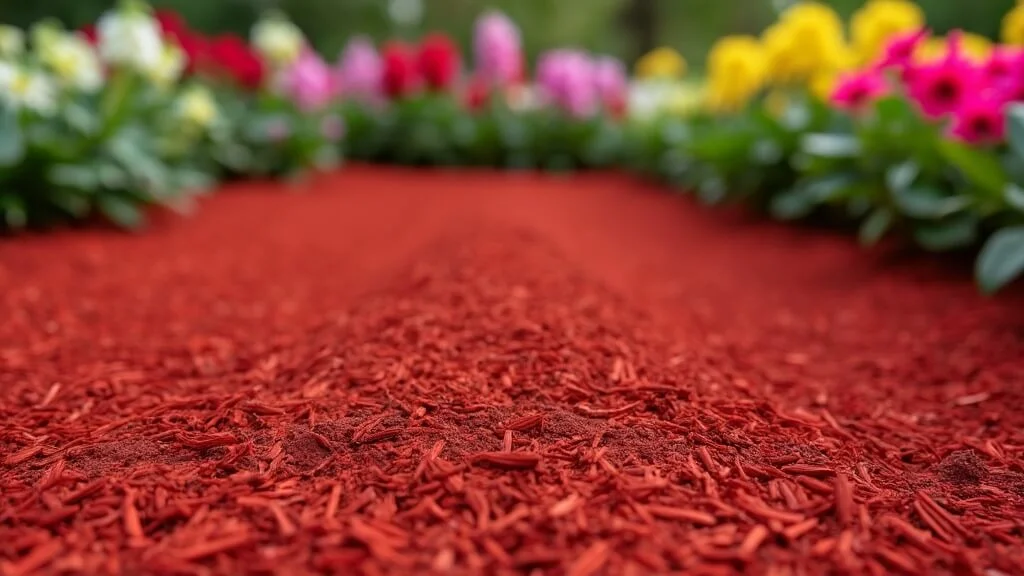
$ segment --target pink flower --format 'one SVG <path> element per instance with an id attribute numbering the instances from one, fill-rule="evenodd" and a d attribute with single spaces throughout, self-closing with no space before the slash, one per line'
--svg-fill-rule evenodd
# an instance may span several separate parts
<path id="1" fill-rule="evenodd" d="M 521 81 L 523 72 L 523 59 L 520 33 L 514 22 L 502 13 L 497 11 L 490 11 L 479 17 L 475 27 L 473 49 L 478 78 L 497 86 L 505 86 Z"/>
<path id="2" fill-rule="evenodd" d="M 593 64 L 593 77 L 602 105 L 609 109 L 616 109 L 622 106 L 627 99 L 628 83 L 625 67 L 621 61 L 612 57 L 600 57 Z"/>
<path id="3" fill-rule="evenodd" d="M 373 43 L 368 37 L 358 36 L 350 40 L 343 52 L 336 68 L 336 79 L 341 91 L 347 96 L 369 101 L 375 100 L 381 95 L 383 68 L 382 60 Z"/>
<path id="4" fill-rule="evenodd" d="M 979 96 L 975 95 L 968 98 L 955 112 L 950 130 L 952 136 L 964 142 L 972 144 L 992 144 L 1002 142 L 1005 138 L 1004 102 L 994 97 Z"/>
<path id="5" fill-rule="evenodd" d="M 955 30 L 948 35 L 948 54 L 937 62 L 910 67 L 909 90 L 911 96 L 917 103 L 924 114 L 932 118 L 938 118 L 957 110 L 972 93 L 978 91 L 982 80 L 979 69 L 963 55 L 961 44 L 961 34 Z"/>
<path id="6" fill-rule="evenodd" d="M 284 73 L 282 78 L 281 87 L 285 94 L 290 98 L 302 109 L 308 111 L 320 108 L 328 104 L 335 94 L 335 83 L 329 67 L 317 53 L 310 49 L 306 49 L 301 55 Z"/>
<path id="7" fill-rule="evenodd" d="M 848 110 L 858 110 L 884 95 L 888 92 L 888 85 L 882 74 L 877 69 L 868 69 L 841 76 L 836 87 L 830 97 L 831 102 L 838 108 Z"/>
<path id="8" fill-rule="evenodd" d="M 1024 99 L 1024 50 L 1007 46 L 998 46 L 981 68 L 981 74 L 987 88 L 998 98 L 1008 101 L 1015 101 Z"/>
<path id="9" fill-rule="evenodd" d="M 594 78 L 594 66 L 589 56 L 581 51 L 563 49 L 548 52 L 540 58 L 537 71 L 537 80 L 540 89 L 549 102 L 573 116 L 582 117 L 595 113 L 600 101 L 600 96 Z"/>
<path id="10" fill-rule="evenodd" d="M 894 68 L 903 69 L 911 64 L 915 52 L 919 45 L 930 35 L 927 29 L 922 29 L 917 31 L 894 36 L 885 47 L 879 60 L 876 65 L 879 68 Z"/>

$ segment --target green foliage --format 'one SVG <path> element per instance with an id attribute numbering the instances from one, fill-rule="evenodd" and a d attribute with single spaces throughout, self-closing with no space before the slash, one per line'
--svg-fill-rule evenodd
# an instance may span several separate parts
<path id="1" fill-rule="evenodd" d="M 896 95 L 876 101 L 871 108 L 853 116 L 830 109 L 812 99 L 794 99 L 789 108 L 772 114 L 759 102 L 741 114 L 719 118 L 694 118 L 690 123 L 690 137 L 670 142 L 658 136 L 654 123 L 630 145 L 652 157 L 670 157 L 679 159 L 671 164 L 646 166 L 666 182 L 687 185 L 702 201 L 744 201 L 781 220 L 817 219 L 854 221 L 859 227 L 860 242 L 870 246 L 896 230 L 927 251 L 948 251 L 970 248 L 989 237 L 978 261 L 978 283 L 986 292 L 993 292 L 1024 272 L 1024 191 L 1019 167 L 1024 161 L 1024 117 L 1018 108 L 1009 114 L 1010 147 L 971 146 L 948 138 L 937 126 L 924 120 L 908 101 Z"/>

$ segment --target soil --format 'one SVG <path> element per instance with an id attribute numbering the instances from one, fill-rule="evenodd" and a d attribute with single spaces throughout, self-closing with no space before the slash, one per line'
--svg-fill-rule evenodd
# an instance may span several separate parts
<path id="1" fill-rule="evenodd" d="M 0 564 L 2 574 L 553 574 L 573 576 L 669 574 L 1021 574 L 1024 557 L 1024 296 L 1018 288 L 992 300 L 978 296 L 963 269 L 888 249 L 863 250 L 847 237 L 756 222 L 731 210 L 713 211 L 613 173 L 560 178 L 352 167 L 289 190 L 271 185 L 238 185 L 209 200 L 194 218 L 160 221 L 140 236 L 93 230 L 8 239 L 0 244 Z"/>

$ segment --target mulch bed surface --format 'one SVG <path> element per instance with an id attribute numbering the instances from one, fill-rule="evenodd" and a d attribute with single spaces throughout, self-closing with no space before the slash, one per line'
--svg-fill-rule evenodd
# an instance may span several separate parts
<path id="1" fill-rule="evenodd" d="M 479 173 L 429 173 L 356 167 L 314 180 L 297 194 L 269 185 L 241 185 L 207 201 L 195 218 L 160 222 L 140 237 L 96 230 L 3 240 L 0 247 L 0 564 L 2 574 L 599 574 L 1021 574 L 1024 557 L 1024 298 L 1018 290 L 990 301 L 978 296 L 963 271 L 886 250 L 863 251 L 845 236 L 753 223 L 727 211 L 709 211 L 621 176 L 603 174 L 564 179 Z"/>

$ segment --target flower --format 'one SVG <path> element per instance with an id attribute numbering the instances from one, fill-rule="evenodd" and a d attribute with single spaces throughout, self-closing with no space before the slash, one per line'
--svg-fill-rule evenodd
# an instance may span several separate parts
<path id="1" fill-rule="evenodd" d="M 187 63 L 184 52 L 175 44 L 165 44 L 164 46 L 160 63 L 157 67 L 151 69 L 147 75 L 154 84 L 161 88 L 167 88 L 174 84 L 181 76 L 185 69 Z"/>
<path id="2" fill-rule="evenodd" d="M 906 0 L 871 0 L 851 17 L 850 26 L 852 41 L 861 63 L 873 62 L 882 52 L 893 37 L 919 30 L 924 26 L 925 17 L 921 8 L 914 3 Z"/>
<path id="3" fill-rule="evenodd" d="M 1024 45 L 1024 3 L 1018 2 L 1004 17 L 1002 21 L 1001 32 L 1001 40 L 1007 44 L 1016 45 Z"/>
<path id="4" fill-rule="evenodd" d="M 980 70 L 962 54 L 959 34 L 952 32 L 949 37 L 949 46 L 946 55 L 938 61 L 913 67 L 909 83 L 909 91 L 911 96 L 927 116 L 934 118 L 941 117 L 958 109 L 973 90 L 977 89 Z"/>
<path id="5" fill-rule="evenodd" d="M 46 116 L 53 114 L 56 110 L 58 91 L 55 80 L 48 75 L 40 71 L 0 61 L 0 99 L 15 110 L 24 109 Z"/>
<path id="6" fill-rule="evenodd" d="M 115 66 L 120 66 L 146 74 L 161 66 L 164 56 L 164 47 L 159 28 L 155 20 L 142 10 L 123 9 L 105 13 L 98 21 L 96 29 L 98 47 L 101 58 L 106 62 Z"/>
<path id="7" fill-rule="evenodd" d="M 749 36 L 735 35 L 721 38 L 714 44 L 709 54 L 707 64 L 709 79 L 707 90 L 707 103 L 711 109 L 726 111 L 741 108 L 756 94 L 763 88 L 766 78 L 766 62 L 764 50 L 756 38 Z"/>
<path id="8" fill-rule="evenodd" d="M 330 102 L 334 95 L 334 80 L 330 68 L 316 52 L 307 48 L 284 72 L 282 79 L 282 87 L 286 95 L 291 99 L 304 111 L 309 111 L 321 108 Z"/>
<path id="9" fill-rule="evenodd" d="M 680 53 L 673 48 L 663 46 L 650 51 L 639 59 L 636 65 L 636 74 L 638 78 L 646 80 L 651 79 L 678 79 L 683 77 L 687 70 L 687 63 Z"/>
<path id="10" fill-rule="evenodd" d="M 947 56 L 953 48 L 951 46 L 952 36 L 956 36 L 957 49 L 959 54 L 976 63 L 981 63 L 989 57 L 993 49 L 991 42 L 987 39 L 979 35 L 960 31 L 955 31 L 945 38 L 930 38 L 921 44 L 914 56 L 915 61 L 925 63 L 935 61 Z"/>
<path id="11" fill-rule="evenodd" d="M 82 35 L 71 33 L 62 33 L 51 41 L 40 47 L 39 56 L 40 62 L 52 72 L 60 84 L 74 90 L 85 92 L 93 92 L 99 89 L 103 83 L 103 71 L 97 55 L 91 44 Z"/>
<path id="12" fill-rule="evenodd" d="M 611 110 L 616 116 L 624 113 L 627 103 L 628 81 L 624 64 L 616 58 L 607 56 L 595 59 L 593 63 L 593 78 L 600 100 L 607 110 Z"/>
<path id="13" fill-rule="evenodd" d="M 868 69 L 846 74 L 840 77 L 836 86 L 829 99 L 832 104 L 838 108 L 848 110 L 860 110 L 866 105 L 884 95 L 888 90 L 888 85 L 879 70 Z"/>
<path id="14" fill-rule="evenodd" d="M 400 98 L 408 95 L 418 89 L 420 81 L 415 52 L 410 46 L 397 42 L 391 42 L 384 47 L 383 54 L 382 88 L 385 94 L 392 99 Z"/>
<path id="15" fill-rule="evenodd" d="M 778 22 L 767 29 L 762 37 L 769 76 L 773 81 L 782 84 L 803 84 L 822 72 L 833 72 L 847 65 L 850 56 L 849 49 L 845 44 L 842 22 L 834 10 L 819 2 L 801 2 L 787 9 Z"/>
<path id="16" fill-rule="evenodd" d="M 911 66 L 914 56 L 922 42 L 926 40 L 929 34 L 927 29 L 922 28 L 914 31 L 892 36 L 882 50 L 881 55 L 876 64 L 879 69 L 892 67 L 902 71 Z"/>
<path id="17" fill-rule="evenodd" d="M 422 41 L 417 57 L 418 71 L 429 88 L 440 91 L 446 90 L 450 88 L 459 70 L 459 56 L 458 50 L 450 38 L 441 34 L 431 34 Z"/>
<path id="18" fill-rule="evenodd" d="M 275 67 L 283 67 L 289 65 L 300 57 L 306 42 L 301 30 L 281 13 L 274 12 L 267 15 L 254 25 L 251 35 L 252 42 L 256 49 L 265 60 Z"/>
<path id="19" fill-rule="evenodd" d="M 374 100 L 380 94 L 383 69 L 381 58 L 373 44 L 367 37 L 357 36 L 350 40 L 343 52 L 337 67 L 337 80 L 341 89 L 346 95 L 365 100 Z"/>
<path id="20" fill-rule="evenodd" d="M 223 74 L 244 88 L 253 89 L 257 88 L 263 84 L 265 73 L 265 68 L 262 60 L 246 43 L 242 38 L 231 34 L 225 34 L 212 39 L 208 45 L 209 67 L 214 74 Z"/>
<path id="21" fill-rule="evenodd" d="M 992 97 L 972 95 L 966 99 L 953 115 L 953 121 L 950 127 L 950 134 L 961 141 L 972 144 L 992 144 L 1002 142 L 1005 137 L 1004 102 Z"/>
<path id="22" fill-rule="evenodd" d="M 699 111 L 705 97 L 703 87 L 699 85 L 681 85 L 673 88 L 668 94 L 664 104 L 665 111 L 672 115 L 682 117 L 689 116 Z"/>
<path id="23" fill-rule="evenodd" d="M 463 97 L 463 101 L 466 108 L 472 111 L 476 111 L 481 109 L 487 104 L 491 97 L 492 91 L 492 85 L 485 77 L 479 76 L 474 76 L 468 83 Z"/>
<path id="24" fill-rule="evenodd" d="M 574 117 L 586 117 L 596 112 L 600 99 L 597 85 L 594 81 L 594 66 L 589 56 L 582 51 L 562 49 L 550 51 L 541 56 L 538 64 L 537 79 L 540 90 L 548 101 Z"/>
<path id="25" fill-rule="evenodd" d="M 207 129 L 215 122 L 219 114 L 216 102 L 209 90 L 200 85 L 192 85 L 181 93 L 176 104 L 178 116 L 190 125 L 198 128 Z"/>
<path id="26" fill-rule="evenodd" d="M 477 73 L 481 81 L 500 86 L 504 86 L 519 81 L 523 73 L 523 60 L 520 32 L 512 20 L 500 12 L 491 11 L 482 15 L 476 22 L 473 41 L 474 57 Z"/>
<path id="27" fill-rule="evenodd" d="M 15 26 L 5 25 L 0 25 L 0 58 L 7 59 L 13 59 L 18 57 L 24 52 L 25 46 L 25 37 L 24 32 Z"/>

